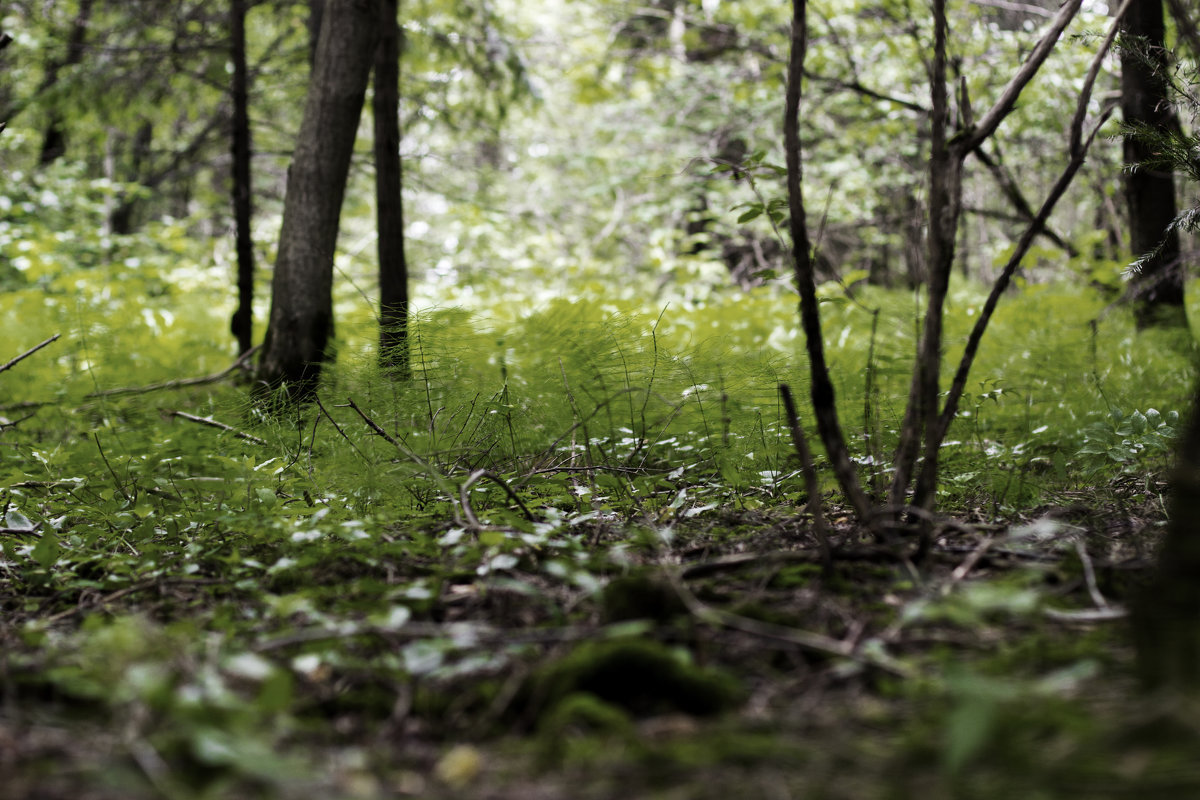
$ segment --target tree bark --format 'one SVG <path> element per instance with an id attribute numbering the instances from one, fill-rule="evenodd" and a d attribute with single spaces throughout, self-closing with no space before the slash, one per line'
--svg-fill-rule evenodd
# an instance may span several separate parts
<path id="1" fill-rule="evenodd" d="M 934 0 L 935 51 L 930 70 L 931 88 L 931 138 L 928 261 L 929 300 L 895 458 L 892 483 L 889 492 L 889 507 L 895 511 L 903 507 L 919 454 L 924 455 L 915 489 L 913 506 L 928 511 L 936 499 L 939 452 L 945 431 L 940 431 L 938 402 L 943 342 L 943 313 L 954 259 L 959 216 L 962 208 L 962 172 L 965 159 L 991 137 L 1016 105 L 1024 89 L 1037 74 L 1080 7 L 1082 0 L 1065 0 L 1046 31 L 1001 92 L 994 104 L 977 120 L 965 118 L 963 126 L 951 136 L 949 95 L 946 84 L 947 66 L 946 40 L 948 35 L 946 0 Z"/>
<path id="2" fill-rule="evenodd" d="M 1150 688 L 1170 687 L 1188 690 L 1200 689 L 1200 387 L 1194 396 L 1190 422 L 1178 444 L 1177 459 L 1171 482 L 1170 521 L 1166 537 L 1159 553 L 1155 577 L 1134 600 L 1131 618 L 1141 680 Z"/>
<path id="3" fill-rule="evenodd" d="M 405 251 L 402 193 L 402 165 L 400 156 L 399 85 L 400 31 L 397 18 L 398 0 L 380 0 L 381 38 L 375 55 L 373 109 L 375 133 L 375 155 L 380 300 L 380 365 L 401 379 L 409 375 L 409 357 L 407 345 L 408 273 Z"/>
<path id="4" fill-rule="evenodd" d="M 81 0 L 68 37 L 66 53 L 61 62 L 52 62 L 47 68 L 39 93 L 49 89 L 57 84 L 62 69 L 79 65 L 83 62 L 85 42 L 89 26 L 93 0 Z M 48 166 L 64 154 L 66 149 L 66 138 L 61 114 L 54 110 L 45 132 L 39 156 L 39 166 Z"/>
<path id="5" fill-rule="evenodd" d="M 0 52 L 7 48 L 12 41 L 12 38 L 10 34 L 4 32 L 0 32 Z M 7 125 L 7 120 L 0 120 L 0 132 L 3 132 Z"/>
<path id="6" fill-rule="evenodd" d="M 1194 12 L 1185 7 L 1185 0 L 1167 0 L 1167 5 L 1176 24 L 1179 38 L 1188 45 L 1193 57 L 1200 59 L 1200 30 L 1193 16 Z"/>
<path id="7" fill-rule="evenodd" d="M 790 234 L 793 242 L 793 262 L 798 293 L 800 297 L 799 308 L 809 359 L 812 401 L 819 434 L 841 489 L 863 525 L 873 525 L 873 509 L 858 479 L 856 469 L 850 459 L 845 439 L 838 419 L 834 389 L 825 360 L 810 241 L 807 234 L 802 185 L 802 151 L 799 133 L 799 112 L 802 95 L 803 68 L 807 46 L 806 0 L 792 0 L 793 13 L 784 123 Z"/>
<path id="8" fill-rule="evenodd" d="M 310 70 L 314 67 L 319 36 L 325 9 L 326 0 L 309 0 L 309 13 L 307 24 L 309 39 L 309 62 Z"/>
<path id="9" fill-rule="evenodd" d="M 317 48 L 314 68 L 288 179 L 278 254 L 272 284 L 272 305 L 257 377 L 269 387 L 286 386 L 288 398 L 299 402 L 314 395 L 332 332 L 332 275 L 340 212 L 358 124 L 364 101 L 378 30 L 378 0 L 328 0 Z"/>
<path id="10" fill-rule="evenodd" d="M 125 182 L 144 185 L 142 178 L 146 163 L 150 159 L 154 132 L 152 123 L 147 119 L 143 119 L 132 137 L 127 175 L 123 178 Z M 140 199 L 136 194 L 122 193 L 110 216 L 109 223 L 112 233 L 120 235 L 130 235 L 136 230 L 138 220 L 137 215 Z"/>
<path id="11" fill-rule="evenodd" d="M 1124 159 L 1127 169 L 1124 184 L 1124 193 L 1130 221 L 1131 247 L 1135 259 L 1150 253 L 1133 283 L 1132 291 L 1139 327 L 1154 323 L 1170 307 L 1182 307 L 1184 299 L 1184 277 L 1180 262 L 1180 245 L 1178 233 L 1166 230 L 1177 214 L 1174 177 L 1172 172 L 1159 166 L 1137 166 L 1154 159 L 1154 145 L 1140 136 L 1126 135 L 1124 139 Z M 1121 51 L 1121 110 L 1125 124 L 1144 126 L 1154 130 L 1176 130 L 1179 124 L 1168 96 L 1163 0 L 1137 0 L 1123 19 L 1123 32 L 1126 42 Z"/>
<path id="12" fill-rule="evenodd" d="M 235 240 L 237 263 L 238 306 L 231 320 L 231 330 L 238 342 L 238 353 L 244 353 L 253 346 L 253 295 L 254 265 L 251 232 L 252 209 L 251 140 L 248 112 L 248 82 L 245 37 L 246 0 L 231 0 L 230 16 L 231 24 L 231 53 L 233 64 L 233 72 L 231 88 L 232 110 L 231 142 L 232 150 L 232 198 L 235 222 Z"/>

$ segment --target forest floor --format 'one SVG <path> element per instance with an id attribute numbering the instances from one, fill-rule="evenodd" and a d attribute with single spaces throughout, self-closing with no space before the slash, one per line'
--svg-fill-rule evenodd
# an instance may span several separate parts
<path id="1" fill-rule="evenodd" d="M 227 365 L 205 317 L 188 336 L 153 338 L 138 314 L 108 315 L 103 325 L 137 324 L 137 338 L 99 337 L 95 350 L 61 341 L 6 371 L 0 423 L 0 800 L 485 799 L 776 798 L 887 800 L 1200 797 L 1200 702 L 1141 691 L 1126 606 L 1147 584 L 1167 514 L 1162 483 L 1193 374 L 1195 345 L 1189 330 L 1137 331 L 1127 316 L 1092 325 L 1102 299 L 1051 286 L 1002 316 L 994 347 L 943 451 L 941 495 L 925 553 L 914 527 L 883 546 L 860 529 L 826 477 L 824 515 L 836 547 L 830 564 L 821 556 L 778 386 L 805 387 L 804 361 L 761 348 L 795 313 L 787 296 L 750 295 L 678 315 L 622 317 L 591 303 L 557 305 L 503 330 L 473 327 L 464 311 L 422 321 L 413 381 L 397 382 L 364 357 L 331 364 L 317 401 L 285 415 L 265 413 L 230 368 L 181 382 L 177 372 L 208 341 L 204 372 Z M 829 304 L 831 330 L 840 330 L 840 388 L 864 484 L 883 480 L 910 377 L 911 297 L 880 295 L 890 333 L 875 340 L 855 304 Z"/>
<path id="2" fill-rule="evenodd" d="M 590 548 L 623 553 L 624 565 L 571 585 L 517 568 L 482 578 L 436 557 L 363 559 L 352 552 L 305 567 L 303 574 L 220 569 L 239 557 L 231 541 L 186 575 L 149 577 L 115 589 L 77 584 L 6 599 L 0 626 L 0 799 L 68 800 L 153 797 L 490 798 L 918 798 L 1200 797 L 1200 729 L 1195 702 L 1140 694 L 1122 605 L 1145 580 L 1163 515 L 1161 483 L 1125 478 L 1004 521 L 977 509 L 938 520 L 930 553 L 918 562 L 858 537 L 847 514 L 828 514 L 841 548 L 827 570 L 801 508 L 714 508 L 669 520 L 590 519 L 575 527 Z M 384 597 L 407 577 L 443 575 L 439 590 L 398 619 L 332 620 L 312 607 L 315 596 Z M 402 537 L 394 524 L 371 535 Z"/>

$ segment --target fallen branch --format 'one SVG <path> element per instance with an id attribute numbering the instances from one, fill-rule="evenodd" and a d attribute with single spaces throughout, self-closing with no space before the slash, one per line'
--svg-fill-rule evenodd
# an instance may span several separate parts
<path id="1" fill-rule="evenodd" d="M 380 426 L 356 405 L 352 399 L 348 398 L 347 402 L 343 407 L 348 407 L 355 411 L 372 430 L 386 441 L 409 456 L 410 451 L 400 442 L 389 434 Z"/>
<path id="2" fill-rule="evenodd" d="M 497 645 L 519 643 L 546 644 L 589 640 L 597 637 L 597 629 L 577 626 L 549 629 L 525 629 L 499 628 L 462 622 L 445 624 L 426 622 L 408 622 L 401 626 L 393 627 L 365 624 L 351 624 L 335 628 L 323 628 L 304 630 L 267 640 L 252 648 L 254 652 L 262 653 L 298 645 L 367 636 L 396 641 L 423 639 L 448 638 L 463 647 L 492 647 Z"/>
<path id="3" fill-rule="evenodd" d="M 68 618 L 92 609 L 105 606 L 114 601 L 135 593 L 156 588 L 161 591 L 164 587 L 173 585 L 182 586 L 205 586 L 225 584 L 226 580 L 211 578 L 150 578 L 116 590 L 100 597 L 96 602 L 85 606 L 81 604 L 74 607 L 51 615 L 40 621 L 46 624 L 51 624 Z"/>
<path id="4" fill-rule="evenodd" d="M 174 410 L 166 412 L 171 416 L 232 433 L 238 438 L 260 445 L 264 445 L 268 444 L 265 440 L 239 430 L 228 425 L 215 420 L 210 417 L 200 417 L 180 411 Z"/>
<path id="5" fill-rule="evenodd" d="M 1048 608 L 1043 609 L 1043 614 L 1046 618 L 1057 622 L 1086 624 L 1115 621 L 1124 619 L 1128 617 L 1128 613 L 1126 609 L 1112 606 L 1102 609 L 1060 610 Z"/>
<path id="6" fill-rule="evenodd" d="M 37 345 L 0 366 L 0 372 L 3 372 L 11 368 L 21 361 L 60 338 L 61 334 L 55 334 Z"/>
<path id="7" fill-rule="evenodd" d="M 157 391 L 209 384 L 219 382 L 235 371 L 244 367 L 247 360 L 259 350 L 262 345 L 256 345 L 240 355 L 234 363 L 226 369 L 211 375 L 193 378 L 171 380 L 160 383 L 137 387 L 126 387 L 96 391 L 88 394 L 86 398 L 106 397 L 135 394 L 142 394 Z"/>
<path id="8" fill-rule="evenodd" d="M 534 521 L 534 516 L 516 493 L 503 478 L 488 470 L 479 469 L 472 472 L 460 487 L 460 500 L 464 513 L 471 527 L 478 529 L 484 528 L 476 516 L 471 505 L 469 494 L 471 487 L 481 479 L 486 478 L 502 487 L 510 499 L 520 507 L 526 518 L 530 521 Z"/>
<path id="9" fill-rule="evenodd" d="M 667 570 L 667 576 L 680 599 L 693 617 L 703 622 L 739 631 L 763 638 L 782 642 L 806 649 L 872 666 L 901 677 L 912 677 L 912 671 L 905 666 L 883 653 L 868 652 L 848 641 L 839 640 L 825 635 L 746 617 L 706 605 L 691 592 L 674 572 Z"/>

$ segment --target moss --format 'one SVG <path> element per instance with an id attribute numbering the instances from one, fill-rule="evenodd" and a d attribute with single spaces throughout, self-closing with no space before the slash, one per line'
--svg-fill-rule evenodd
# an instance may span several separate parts
<path id="1" fill-rule="evenodd" d="M 818 564 L 798 564 L 786 566 L 779 570 L 769 583 L 769 587 L 775 589 L 788 589 L 806 587 L 815 579 L 820 577 L 823 568 Z"/>
<path id="2" fill-rule="evenodd" d="M 639 619 L 648 619 L 660 624 L 667 624 L 678 617 L 687 615 L 687 609 L 675 590 L 668 582 L 657 576 L 646 574 L 635 574 L 614 579 L 605 588 L 602 594 L 602 616 L 607 623 Z"/>
<path id="3" fill-rule="evenodd" d="M 637 718 L 673 712 L 699 716 L 711 716 L 731 709 L 740 703 L 742 692 L 736 678 L 715 669 L 697 667 L 663 644 L 650 640 L 628 639 L 622 640 L 584 643 L 563 657 L 538 669 L 527 679 L 514 704 L 515 709 L 526 715 L 525 720 L 540 724 L 564 699 L 583 692 Z"/>
<path id="4" fill-rule="evenodd" d="M 567 761 L 590 761 L 601 755 L 613 755 L 613 744 L 621 744 L 625 750 L 641 750 L 632 718 L 623 709 L 587 692 L 578 692 L 564 697 L 544 714 L 538 725 L 537 743 L 539 760 L 545 767 L 559 765 Z"/>

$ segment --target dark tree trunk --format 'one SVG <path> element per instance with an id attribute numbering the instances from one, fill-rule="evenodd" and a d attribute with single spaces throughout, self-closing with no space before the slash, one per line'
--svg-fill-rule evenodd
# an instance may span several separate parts
<path id="1" fill-rule="evenodd" d="M 811 381 L 811 399 L 819 434 L 841 489 L 864 525 L 872 524 L 872 508 L 858 480 L 856 469 L 851 461 L 837 413 L 835 392 L 825 359 L 810 240 L 807 233 L 802 179 L 803 169 L 802 150 L 799 129 L 799 118 L 802 96 L 803 67 L 807 51 L 807 0 L 792 0 L 791 38 L 785 98 L 784 130 L 789 208 L 789 231 L 792 237 L 794 274 L 800 299 L 799 308 L 809 361 Z"/>
<path id="2" fill-rule="evenodd" d="M 333 328 L 332 275 L 340 212 L 354 144 L 371 68 L 378 27 L 378 0 L 329 0 L 317 47 L 315 63 L 287 183 L 279 249 L 272 284 L 272 306 L 258 371 L 259 378 L 268 386 L 286 385 L 291 399 L 304 400 L 314 394 Z"/>
<path id="3" fill-rule="evenodd" d="M 253 332 L 253 291 L 254 269 L 251 229 L 252 210 L 251 161 L 251 136 L 248 114 L 248 85 L 245 37 L 246 0 L 232 0 L 230 12 L 233 71 L 231 90 L 232 102 L 232 195 L 235 223 L 235 238 L 237 261 L 238 306 L 231 321 L 231 331 L 237 339 L 239 353 L 244 353 L 252 346 Z"/>
<path id="4" fill-rule="evenodd" d="M 309 37 L 309 63 L 310 69 L 314 66 L 315 62 L 318 41 L 326 4 L 326 0 L 309 0 L 309 14 L 307 22 Z"/>
<path id="5" fill-rule="evenodd" d="M 895 460 L 896 467 L 889 495 L 889 506 L 898 509 L 903 506 L 924 433 L 926 458 L 921 478 L 935 487 L 939 442 L 932 442 L 929 433 L 935 430 L 937 421 L 944 324 L 943 313 L 954 261 L 962 194 L 962 169 L 966 151 L 950 143 L 950 108 L 947 84 L 947 51 L 948 25 L 945 0 L 934 0 L 935 48 L 930 70 L 931 92 L 931 153 L 929 165 L 929 225 L 927 248 L 928 303 L 908 400 Z"/>
<path id="6" fill-rule="evenodd" d="M 10 34 L 4 32 L 0 32 L 0 52 L 7 48 L 12 41 L 12 38 Z M 0 132 L 3 132 L 7 124 L 7 120 L 0 119 Z"/>
<path id="7" fill-rule="evenodd" d="M 131 183 L 141 183 L 146 162 L 150 159 L 153 137 L 153 126 L 149 120 L 143 120 L 139 125 L 130 146 L 130 159 L 128 163 L 128 170 L 125 180 Z M 137 196 L 124 195 L 119 201 L 109 217 L 110 228 L 114 234 L 123 235 L 132 234 L 136 228 L 139 200 Z"/>
<path id="8" fill-rule="evenodd" d="M 81 0 L 77 14 L 68 37 L 66 53 L 62 61 L 51 63 L 48 67 L 41 86 L 42 91 L 48 90 L 57 84 L 60 71 L 64 68 L 76 66 L 83 62 L 84 54 L 84 47 L 94 0 Z M 52 115 L 45 132 L 39 158 L 39 165 L 46 166 L 65 154 L 66 138 L 61 114 L 55 111 Z"/>
<path id="9" fill-rule="evenodd" d="M 1177 214 L 1173 172 L 1158 167 L 1140 166 L 1126 173 L 1124 191 L 1130 222 L 1130 245 L 1135 258 L 1151 252 L 1133 286 L 1139 325 L 1151 324 L 1167 307 L 1181 307 L 1183 303 L 1183 271 L 1180 267 L 1180 242 L 1176 232 L 1167 233 L 1167 227 Z M 1122 80 L 1121 111 L 1126 124 L 1148 126 L 1153 129 L 1168 130 L 1177 128 L 1178 122 L 1168 97 L 1163 0 L 1135 0 L 1123 20 L 1124 47 L 1121 52 Z M 1127 166 L 1138 165 L 1154 158 L 1154 145 L 1141 137 L 1127 135 L 1124 140 L 1124 159 Z"/>
<path id="10" fill-rule="evenodd" d="M 376 189 L 380 296 L 380 364 L 398 377 L 408 377 L 409 357 L 407 346 L 408 276 L 405 252 L 402 194 L 402 167 L 400 155 L 399 86 L 400 31 L 397 20 L 398 0 L 380 0 L 381 38 L 375 55 L 373 109 L 375 141 Z"/>
<path id="11" fill-rule="evenodd" d="M 1131 620 L 1137 649 L 1139 672 L 1149 687 L 1171 687 L 1194 690 L 1200 688 L 1200 388 L 1193 402 L 1191 419 L 1178 445 L 1177 460 L 1171 483 L 1170 524 L 1159 556 L 1155 578 L 1134 601 Z"/>
<path id="12" fill-rule="evenodd" d="M 1200 58 L 1200 28 L 1197 24 L 1195 12 L 1186 7 L 1188 0 L 1167 0 L 1167 5 L 1176 24 L 1179 39 L 1187 45 L 1194 58 Z"/>

